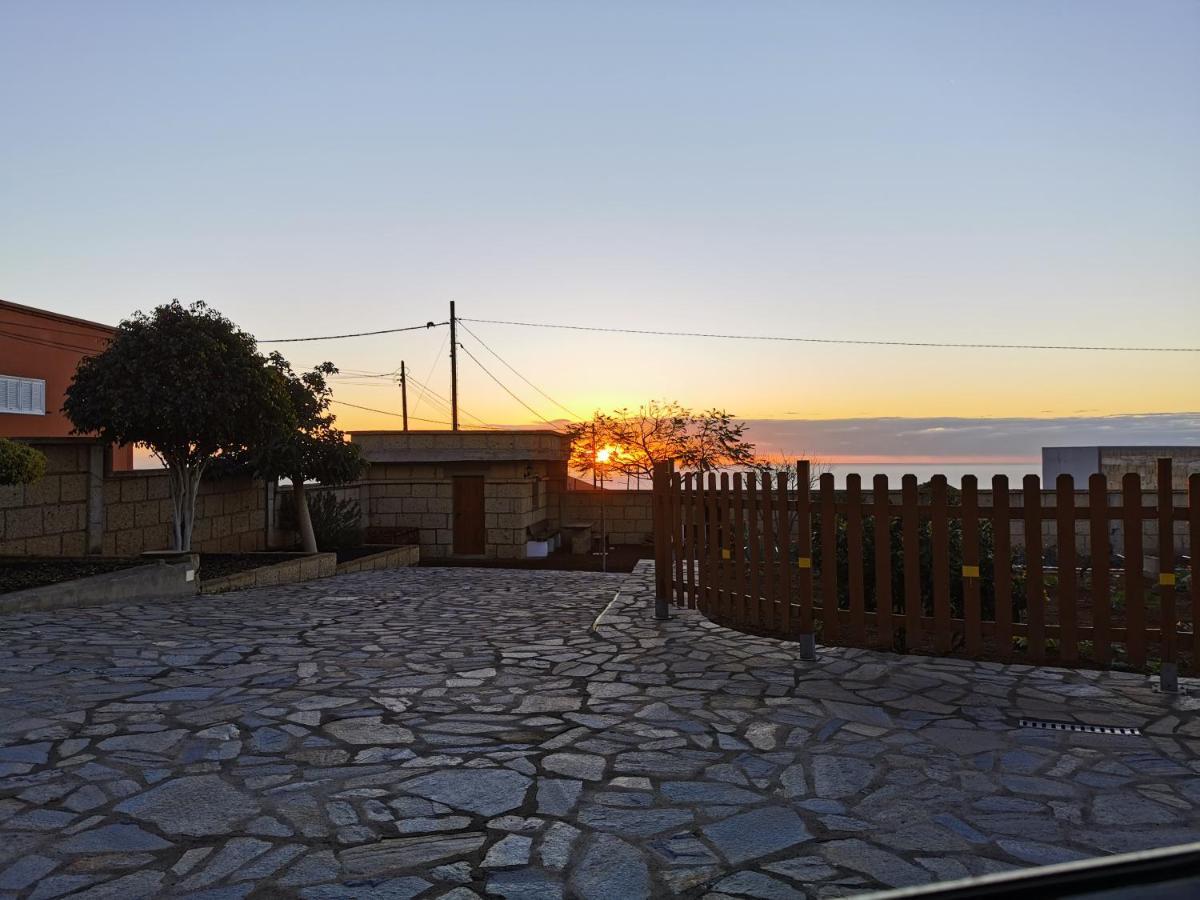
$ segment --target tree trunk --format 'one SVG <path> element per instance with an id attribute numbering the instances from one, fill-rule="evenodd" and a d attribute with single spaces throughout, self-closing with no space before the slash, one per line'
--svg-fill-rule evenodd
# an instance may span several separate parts
<path id="1" fill-rule="evenodd" d="M 293 498 L 295 506 L 295 517 L 302 548 L 305 552 L 314 553 L 318 551 L 307 502 L 303 479 L 293 479 Z"/>
<path id="2" fill-rule="evenodd" d="M 168 468 L 169 483 L 173 508 L 172 539 L 173 549 L 177 551 L 190 551 L 194 527 L 196 499 L 205 465 L 170 464 Z"/>

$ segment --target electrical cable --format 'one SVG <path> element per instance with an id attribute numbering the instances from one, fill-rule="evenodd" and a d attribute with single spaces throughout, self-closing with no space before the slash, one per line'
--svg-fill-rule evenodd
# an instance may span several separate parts
<path id="1" fill-rule="evenodd" d="M 1120 352 L 1147 352 L 1200 353 L 1200 347 L 1151 347 L 1084 345 L 1053 345 L 986 343 L 928 342 L 895 340 L 844 339 L 763 335 L 746 335 L 590 326 L 585 326 L 460 317 L 458 321 L 537 328 L 660 336 L 706 338 L 745 341 L 763 341 L 847 345 L 888 346 L 926 348 L 1043 350 Z"/>
<path id="2" fill-rule="evenodd" d="M 542 415 L 536 410 L 520 398 L 482 364 L 464 345 L 460 344 L 460 347 L 472 361 L 513 399 L 528 411 L 551 427 L 558 431 L 560 427 Z"/>
<path id="3" fill-rule="evenodd" d="M 430 321 L 423 325 L 405 327 L 353 333 L 281 339 L 258 339 L 258 343 L 282 343 L 305 342 L 325 340 L 333 340 L 423 330 L 448 325 L 448 322 L 436 322 Z"/>
<path id="4" fill-rule="evenodd" d="M 464 329 L 483 347 L 518 377 L 536 391 L 543 397 L 564 411 L 575 420 L 579 421 L 584 418 L 555 399 L 519 372 L 466 326 L 462 325 Z"/>

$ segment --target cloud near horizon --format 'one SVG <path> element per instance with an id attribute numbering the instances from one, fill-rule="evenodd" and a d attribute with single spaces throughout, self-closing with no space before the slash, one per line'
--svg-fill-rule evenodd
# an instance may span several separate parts
<path id="1" fill-rule="evenodd" d="M 1181 413 L 1047 418 L 904 418 L 896 417 L 829 419 L 747 420 L 749 438 L 763 455 L 794 457 L 805 456 L 836 462 L 892 461 L 901 462 L 941 461 L 1020 462 L 1040 461 L 1042 446 L 1138 445 L 1147 446 L 1200 445 L 1200 412 Z"/>

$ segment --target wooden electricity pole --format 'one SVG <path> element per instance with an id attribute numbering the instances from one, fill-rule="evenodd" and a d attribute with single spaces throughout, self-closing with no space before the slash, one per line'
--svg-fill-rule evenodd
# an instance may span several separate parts
<path id="1" fill-rule="evenodd" d="M 450 300 L 450 314 L 449 321 L 450 335 L 451 389 L 451 417 L 452 430 L 459 431 L 458 416 L 458 392 L 457 369 L 457 348 L 455 302 Z"/>
<path id="2" fill-rule="evenodd" d="M 402 360 L 400 368 L 400 384 L 402 395 L 403 429 L 406 433 L 409 429 L 408 420 L 407 397 L 407 386 L 405 362 Z"/>

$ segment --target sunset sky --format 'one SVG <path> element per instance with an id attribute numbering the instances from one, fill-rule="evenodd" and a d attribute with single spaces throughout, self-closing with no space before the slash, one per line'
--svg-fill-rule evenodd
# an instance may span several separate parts
<path id="1" fill-rule="evenodd" d="M 442 322 L 451 298 L 466 318 L 743 334 L 928 341 L 1200 347 L 1200 4 L 1187 0 L 1040 2 L 791 2 L 231 3 L 6 2 L 0 15 L 0 298 L 108 322 L 175 297 L 205 300 L 264 340 Z M 574 332 L 467 323 L 477 337 L 564 407 L 581 414 L 661 397 L 754 419 L 1049 418 L 1200 411 L 1200 354 L 921 349 L 745 342 Z M 449 395 L 444 329 L 350 340 L 272 346 L 301 366 L 327 359 L 354 372 L 389 373 L 405 359 L 416 378 Z M 464 355 L 461 404 L 489 424 L 538 422 Z M 568 417 L 464 333 L 462 344 L 523 400 L 550 420 Z M 341 379 L 338 400 L 399 411 L 399 390 L 385 378 Z M 397 419 L 341 406 L 344 427 L 399 427 Z M 961 454 L 1010 456 L 985 428 Z M 412 387 L 412 413 L 440 421 L 445 411 Z M 863 453 L 906 452 L 882 439 Z"/>

